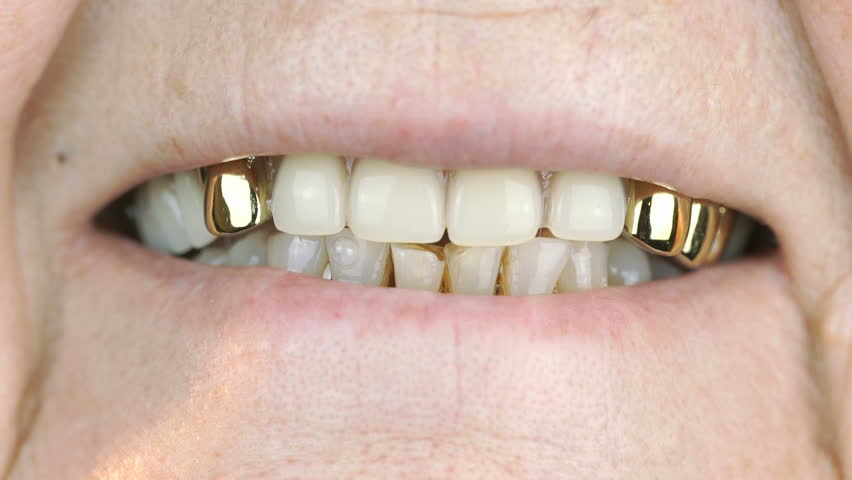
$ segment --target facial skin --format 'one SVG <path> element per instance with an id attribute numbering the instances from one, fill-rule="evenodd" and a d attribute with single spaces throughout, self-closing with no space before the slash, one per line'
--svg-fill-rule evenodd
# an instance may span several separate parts
<path id="1" fill-rule="evenodd" d="M 144 2 L 0 0 L 0 191 L 10 214 L 0 228 L 0 415 L 0 464 L 10 478 L 841 478 L 852 470 L 852 399 L 847 398 L 852 337 L 852 167 L 849 140 L 852 136 L 852 2 L 838 0 L 623 1 L 371 1 Z M 149 251 L 96 229 L 91 218 L 112 199 L 147 179 L 245 153 L 301 151 L 370 155 L 442 167 L 510 165 L 597 171 L 664 182 L 692 196 L 717 200 L 766 222 L 778 235 L 780 252 L 630 289 L 527 299 L 475 299 L 366 288 L 309 280 L 266 269 L 210 269 Z"/>

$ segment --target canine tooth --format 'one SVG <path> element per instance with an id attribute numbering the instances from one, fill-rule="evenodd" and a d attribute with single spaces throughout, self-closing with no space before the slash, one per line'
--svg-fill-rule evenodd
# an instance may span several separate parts
<path id="1" fill-rule="evenodd" d="M 168 175 L 150 180 L 140 187 L 136 194 L 137 226 L 144 244 L 154 249 L 165 253 L 176 254 L 181 254 L 191 249 L 191 244 L 184 225 L 184 221 L 175 191 L 173 175 Z"/>
<path id="2" fill-rule="evenodd" d="M 455 244 L 461 246 L 500 246 L 521 244 L 534 238 L 541 225 L 542 215 L 542 192 L 540 175 L 534 171 L 526 169 L 503 169 L 501 170 L 461 170 L 451 173 L 447 198 L 447 224 L 450 240 Z"/>
<path id="3" fill-rule="evenodd" d="M 228 249 L 228 264 L 232 266 L 262 266 L 267 265 L 268 252 L 267 254 L 267 238 L 270 233 L 268 229 L 259 229 L 251 232 L 235 240 Z"/>
<path id="4" fill-rule="evenodd" d="M 195 169 L 174 174 L 175 190 L 187 233 L 193 247 L 197 249 L 203 248 L 212 242 L 216 237 L 209 232 L 206 226 L 204 211 L 204 189 L 199 170 Z"/>
<path id="5" fill-rule="evenodd" d="M 502 260 L 501 285 L 503 295 L 540 295 L 551 294 L 555 291 L 558 279 L 568 260 L 569 244 L 563 240 L 551 238 L 535 238 L 520 245 L 507 248 Z"/>
<path id="6" fill-rule="evenodd" d="M 217 164 L 202 169 L 202 175 L 205 179 L 205 220 L 208 231 L 217 236 L 225 236 L 243 232 L 255 228 L 268 220 L 271 214 L 269 206 L 271 177 L 270 159 L 263 157 L 248 157 L 240 160 Z"/>
<path id="7" fill-rule="evenodd" d="M 494 295 L 499 268 L 505 247 L 466 247 L 450 244 L 444 247 L 447 265 L 447 288 L 449 292 L 462 294 L 477 295 Z"/>
<path id="8" fill-rule="evenodd" d="M 445 229 L 445 199 L 446 187 L 443 172 L 430 169 L 397 164 L 373 158 L 356 160 L 353 169 L 350 188 L 348 225 L 356 236 L 373 241 L 401 243 L 432 243 L 440 240 Z"/>
<path id="9" fill-rule="evenodd" d="M 302 236 L 283 233 L 271 233 L 268 238 L 268 262 L 270 266 L 315 277 L 321 277 L 328 264 L 328 258 L 323 237 L 315 236 Z"/>
<path id="10" fill-rule="evenodd" d="M 660 186 L 640 181 L 633 180 L 629 189 L 625 227 L 629 239 L 648 252 L 666 256 L 673 256 L 679 254 L 683 249 L 689 228 L 692 199 Z"/>
<path id="11" fill-rule="evenodd" d="M 629 286 L 636 285 L 650 281 L 652 279 L 650 262 L 648 253 L 641 249 L 631 242 L 622 238 L 607 243 L 609 250 L 608 273 L 608 286 Z"/>
<path id="12" fill-rule="evenodd" d="M 547 205 L 548 219 L 547 224 L 554 236 L 568 240 L 591 241 L 609 241 L 618 237 L 623 229 L 626 212 L 626 201 L 623 180 L 618 177 L 588 173 L 561 171 L 552 175 L 549 184 L 549 193 Z"/>
<path id="13" fill-rule="evenodd" d="M 606 243 L 598 242 L 580 242 L 572 241 L 567 243 L 569 247 L 568 260 L 559 278 L 558 285 L 558 292 L 573 292 L 604 288 L 608 286 L 609 247 Z"/>
<path id="14" fill-rule="evenodd" d="M 326 237 L 325 242 L 333 280 L 356 284 L 379 286 L 387 286 L 390 276 L 391 266 L 389 262 L 389 247 L 387 243 L 373 242 L 359 238 L 352 233 L 350 229 L 344 228 L 340 233 Z"/>
<path id="15" fill-rule="evenodd" d="M 415 289 L 436 292 L 440 290 L 444 276 L 445 264 L 441 247 L 406 244 L 392 244 L 391 249 L 394 271 L 395 284 L 397 288 Z"/>
<path id="16" fill-rule="evenodd" d="M 229 261 L 228 251 L 226 248 L 219 246 L 209 246 L 202 249 L 199 254 L 194 257 L 193 261 L 213 266 L 221 266 L 228 265 Z"/>
<path id="17" fill-rule="evenodd" d="M 345 217 L 348 186 L 348 176 L 343 157 L 320 154 L 301 154 L 286 156 L 281 163 L 275 179 L 272 200 L 273 220 L 277 230 L 298 235 L 329 235 L 339 233 L 347 223 Z"/>

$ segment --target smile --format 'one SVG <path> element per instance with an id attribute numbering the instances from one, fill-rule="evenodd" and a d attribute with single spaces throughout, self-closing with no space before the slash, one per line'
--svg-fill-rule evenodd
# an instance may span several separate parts
<path id="1" fill-rule="evenodd" d="M 236 158 L 210 166 L 162 176 L 146 183 L 136 192 L 135 213 L 137 227 L 144 245 L 164 253 L 190 256 L 194 261 L 215 266 L 272 267 L 307 276 L 354 284 L 473 295 L 545 295 L 642 284 L 656 277 L 673 276 L 742 255 L 752 222 L 716 202 L 692 198 L 650 182 L 594 173 L 507 168 L 445 170 L 401 164 L 374 158 L 357 158 L 324 154 L 279 155 Z"/>

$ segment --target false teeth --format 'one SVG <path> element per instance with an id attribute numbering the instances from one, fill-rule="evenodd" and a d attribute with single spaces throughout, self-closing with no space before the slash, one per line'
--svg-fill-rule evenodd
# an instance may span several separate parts
<path id="1" fill-rule="evenodd" d="M 442 172 L 431 169 L 396 164 L 381 160 L 368 158 L 356 161 L 353 169 L 349 202 L 349 227 L 358 237 L 373 241 L 404 243 L 431 243 L 440 240 L 445 230 L 445 182 Z"/>
<path id="2" fill-rule="evenodd" d="M 604 175 L 563 171 L 539 173 L 529 169 L 461 170 L 450 172 L 398 164 L 374 158 L 354 159 L 322 154 L 301 154 L 282 157 L 248 157 L 151 180 L 136 191 L 136 222 L 143 242 L 155 249 L 178 256 L 199 248 L 194 260 L 213 265 L 271 266 L 307 275 L 352 283 L 479 295 L 532 295 L 585 290 L 646 282 L 654 275 L 677 275 L 682 271 L 663 256 L 691 269 L 742 253 L 752 221 L 725 207 L 700 199 L 693 199 L 662 186 Z M 271 218 L 276 228 L 259 227 Z M 656 254 L 652 265 L 647 254 Z"/>
<path id="3" fill-rule="evenodd" d="M 622 179 L 617 177 L 596 174 L 561 171 L 553 174 L 549 183 L 550 190 L 547 205 L 548 217 L 547 226 L 555 237 L 570 240 L 603 242 L 617 238 L 623 230 L 626 212 L 626 202 L 625 191 Z"/>
<path id="4" fill-rule="evenodd" d="M 460 170 L 453 173 L 450 178 L 447 200 L 447 228 L 450 240 L 456 245 L 465 246 L 502 246 L 517 245 L 533 239 L 540 227 L 543 207 L 541 181 L 539 175 L 535 171 L 524 169 L 504 169 L 500 170 Z"/>
<path id="5" fill-rule="evenodd" d="M 339 233 L 345 226 L 348 189 L 348 176 L 343 158 L 331 155 L 311 154 L 307 155 L 288 155 L 281 162 L 275 179 L 272 198 L 272 210 L 274 226 L 280 231 L 296 235 L 327 235 Z"/>

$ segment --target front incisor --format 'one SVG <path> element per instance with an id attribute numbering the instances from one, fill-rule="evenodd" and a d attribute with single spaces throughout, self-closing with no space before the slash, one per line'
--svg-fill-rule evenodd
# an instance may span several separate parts
<path id="1" fill-rule="evenodd" d="M 690 198 L 664 187 L 641 181 L 632 181 L 629 190 L 625 223 L 625 231 L 629 239 L 648 252 L 664 256 L 674 256 L 681 253 L 685 245 L 690 223 L 692 201 Z"/>

